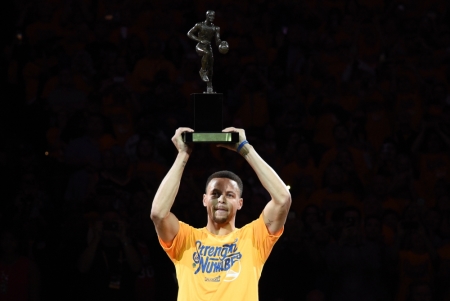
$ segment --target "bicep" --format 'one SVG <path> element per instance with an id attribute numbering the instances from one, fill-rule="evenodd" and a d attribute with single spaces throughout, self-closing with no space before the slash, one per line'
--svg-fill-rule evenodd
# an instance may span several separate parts
<path id="1" fill-rule="evenodd" d="M 285 224 L 287 216 L 289 212 L 289 206 L 287 204 L 281 205 L 278 204 L 272 200 L 268 202 L 263 211 L 263 216 L 264 222 L 269 232 L 273 235 L 279 232 Z"/>
<path id="2" fill-rule="evenodd" d="M 169 213 L 165 218 L 156 220 L 153 220 L 157 234 L 161 239 L 162 241 L 168 245 L 171 245 L 176 235 L 178 234 L 180 226 L 179 225 L 179 221 L 175 215 L 173 213 L 169 212 Z"/>

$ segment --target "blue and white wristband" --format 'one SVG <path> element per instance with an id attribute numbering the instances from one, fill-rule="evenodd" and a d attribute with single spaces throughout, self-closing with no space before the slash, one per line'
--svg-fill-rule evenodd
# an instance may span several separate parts
<path id="1" fill-rule="evenodd" d="M 249 143 L 247 140 L 243 140 L 239 145 L 237 148 L 237 152 L 240 153 L 241 150 L 244 146 L 245 145 Z"/>

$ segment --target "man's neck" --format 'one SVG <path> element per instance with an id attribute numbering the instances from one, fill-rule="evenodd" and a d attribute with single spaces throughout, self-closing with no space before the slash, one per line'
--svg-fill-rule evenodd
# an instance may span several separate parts
<path id="1" fill-rule="evenodd" d="M 349 143 L 346 141 L 336 141 L 335 146 L 335 147 L 337 150 L 348 149 L 349 147 Z"/>
<path id="2" fill-rule="evenodd" d="M 2 254 L 4 255 L 0 258 L 0 262 L 7 265 L 11 265 L 15 263 L 19 257 L 16 253 L 11 253 L 7 254 Z"/>
<path id="3" fill-rule="evenodd" d="M 226 235 L 232 232 L 236 229 L 234 224 L 235 223 L 230 221 L 230 222 L 223 224 L 218 224 L 211 221 L 208 221 L 206 228 L 209 232 L 215 235 Z"/>

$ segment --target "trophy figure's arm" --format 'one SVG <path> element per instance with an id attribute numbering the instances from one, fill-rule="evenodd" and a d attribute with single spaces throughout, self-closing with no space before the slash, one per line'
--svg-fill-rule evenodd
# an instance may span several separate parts
<path id="1" fill-rule="evenodd" d="M 215 30 L 215 42 L 217 46 L 219 46 L 221 42 L 220 35 L 220 27 L 216 27 Z"/>
<path id="2" fill-rule="evenodd" d="M 197 23 L 195 26 L 188 31 L 187 36 L 191 39 L 197 41 L 199 43 L 201 43 L 202 42 L 200 38 L 197 35 L 201 28 L 201 26 Z"/>

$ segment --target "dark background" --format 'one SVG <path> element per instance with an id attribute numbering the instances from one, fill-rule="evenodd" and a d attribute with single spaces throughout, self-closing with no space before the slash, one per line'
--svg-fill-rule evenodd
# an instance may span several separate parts
<path id="1" fill-rule="evenodd" d="M 0 300 L 11 298 L 14 278 L 5 279 L 8 266 L 26 279 L 30 269 L 19 269 L 7 260 L 12 253 L 39 269 L 40 289 L 31 295 L 46 300 L 91 300 L 93 292 L 87 280 L 91 271 L 81 274 L 76 263 L 89 243 L 89 229 L 108 212 L 114 211 L 126 225 L 129 237 L 143 259 L 143 272 L 126 276 L 132 285 L 120 295 L 114 294 L 107 300 L 175 300 L 177 291 L 173 265 L 161 249 L 148 216 L 155 191 L 176 156 L 171 140 L 176 128 L 188 125 L 192 113 L 189 95 L 207 89 L 199 77 L 200 59 L 195 52 L 195 43 L 185 35 L 196 23 L 205 20 L 206 9 L 216 10 L 215 24 L 221 28 L 221 38 L 230 44 L 230 52 L 221 56 L 215 46 L 214 89 L 224 94 L 224 126 L 244 127 L 251 144 L 291 188 L 293 203 L 285 231 L 264 268 L 260 284 L 260 300 L 449 300 L 450 246 L 450 92 L 450 13 L 447 1 L 333 0 L 295 1 L 227 1 L 63 0 L 2 1 L 1 73 L 2 81 L 0 147 L 2 250 Z M 250 167 L 238 154 L 206 145 L 197 145 L 187 166 L 173 210 L 179 219 L 199 228 L 207 223 L 201 200 L 206 178 L 215 170 L 230 169 L 244 179 L 244 206 L 236 218 L 238 227 L 258 217 L 269 198 Z M 28 291 L 30 283 L 14 286 Z"/>

